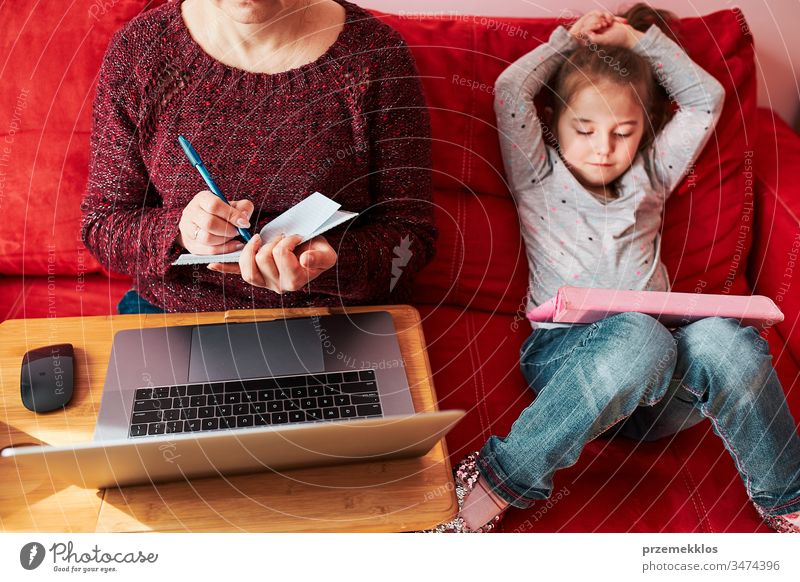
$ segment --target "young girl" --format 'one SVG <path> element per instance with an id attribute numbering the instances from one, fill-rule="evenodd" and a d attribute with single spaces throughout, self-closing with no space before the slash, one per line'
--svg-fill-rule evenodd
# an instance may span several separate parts
<path id="1" fill-rule="evenodd" d="M 670 290 L 667 272 L 660 258 L 660 232 L 664 203 L 711 136 L 723 105 L 724 89 L 657 26 L 668 15 L 637 4 L 624 19 L 598 10 L 581 17 L 569 30 L 559 26 L 545 43 L 511 65 L 497 80 L 495 108 L 507 176 L 519 210 L 531 273 L 529 307 L 540 305 L 564 285 L 660 291 Z M 587 442 L 608 431 L 637 440 L 653 440 L 672 435 L 707 418 L 731 454 L 750 497 L 765 521 L 777 530 L 800 532 L 800 439 L 772 365 L 767 343 L 753 327 L 741 327 L 735 319 L 711 317 L 670 331 L 654 319 L 639 313 L 622 313 L 589 325 L 537 324 L 521 350 L 521 371 L 538 397 L 516 420 L 506 438 L 491 437 L 480 452 L 470 455 L 456 467 L 457 492 L 461 510 L 455 521 L 437 527 L 438 531 L 489 531 L 509 505 L 525 509 L 550 496 L 555 471 L 574 464 Z M 553 75 L 554 105 L 542 129 L 533 99 Z M 677 111 L 668 123 L 669 99 L 677 104 Z"/>

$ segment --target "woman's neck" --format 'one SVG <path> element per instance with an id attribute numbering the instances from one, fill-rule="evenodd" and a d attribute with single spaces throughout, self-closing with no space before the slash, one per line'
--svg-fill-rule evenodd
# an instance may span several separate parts
<path id="1" fill-rule="evenodd" d="M 289 69 L 314 60 L 323 53 L 335 40 L 341 28 L 330 25 L 344 22 L 344 8 L 330 0 L 273 0 L 255 8 L 238 9 L 231 0 L 185 0 L 180 8 L 187 27 L 195 39 L 205 51 L 223 63 L 250 71 L 271 73 Z"/>

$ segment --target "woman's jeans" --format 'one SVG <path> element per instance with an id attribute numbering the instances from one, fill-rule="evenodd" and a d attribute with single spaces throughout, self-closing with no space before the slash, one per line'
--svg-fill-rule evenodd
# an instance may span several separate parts
<path id="1" fill-rule="evenodd" d="M 586 443 L 614 427 L 612 433 L 637 440 L 655 440 L 674 434 L 707 418 L 733 458 L 750 498 L 768 514 L 781 515 L 800 510 L 800 438 L 772 364 L 767 343 L 754 327 L 741 327 L 736 319 L 712 317 L 697 321 L 671 331 L 648 315 L 624 312 L 589 325 L 535 330 L 521 348 L 521 369 L 529 385 L 538 396 L 522 413 L 506 438 L 491 437 L 481 450 L 479 470 L 494 492 L 514 506 L 524 508 L 550 496 L 554 472 L 575 463 Z"/>
<path id="2" fill-rule="evenodd" d="M 164 313 L 164 310 L 150 303 L 142 297 L 133 289 L 127 291 L 118 304 L 117 308 L 118 314 L 130 314 L 153 313 Z"/>

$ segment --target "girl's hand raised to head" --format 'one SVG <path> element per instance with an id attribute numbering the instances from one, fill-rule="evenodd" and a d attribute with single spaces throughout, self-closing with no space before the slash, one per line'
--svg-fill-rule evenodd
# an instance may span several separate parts
<path id="1" fill-rule="evenodd" d="M 572 26 L 569 31 L 572 36 L 586 44 L 591 43 L 625 46 L 631 48 L 636 41 L 630 42 L 629 34 L 624 28 L 636 32 L 627 23 L 625 18 L 614 15 L 608 11 L 596 10 L 587 13 L 578 19 Z"/>
<path id="2" fill-rule="evenodd" d="M 300 289 L 336 264 L 338 256 L 324 236 L 318 236 L 300 245 L 301 236 L 295 235 L 286 237 L 281 235 L 263 244 L 259 235 L 255 235 L 242 251 L 238 265 L 225 263 L 210 263 L 207 268 L 219 272 L 240 274 L 247 283 L 257 287 L 267 288 L 280 294 Z"/>
<path id="3" fill-rule="evenodd" d="M 615 20 L 611 25 L 605 28 L 594 31 L 587 31 L 584 36 L 584 41 L 588 44 L 599 44 L 624 47 L 630 49 L 633 47 L 644 34 L 624 22 Z"/>
<path id="4" fill-rule="evenodd" d="M 572 26 L 569 31 L 575 38 L 580 40 L 587 32 L 591 31 L 600 30 L 611 25 L 615 16 L 609 12 L 601 10 L 593 10 L 580 17 Z"/>

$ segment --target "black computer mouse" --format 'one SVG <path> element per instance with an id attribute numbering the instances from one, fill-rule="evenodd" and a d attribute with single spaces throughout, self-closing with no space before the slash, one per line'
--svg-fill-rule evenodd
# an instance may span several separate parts
<path id="1" fill-rule="evenodd" d="M 71 400 L 73 393 L 73 360 L 74 352 L 72 344 L 59 344 L 39 348 L 26 352 L 22 360 L 21 379 L 21 398 L 25 407 L 34 412 L 46 412 L 62 408 Z"/>

